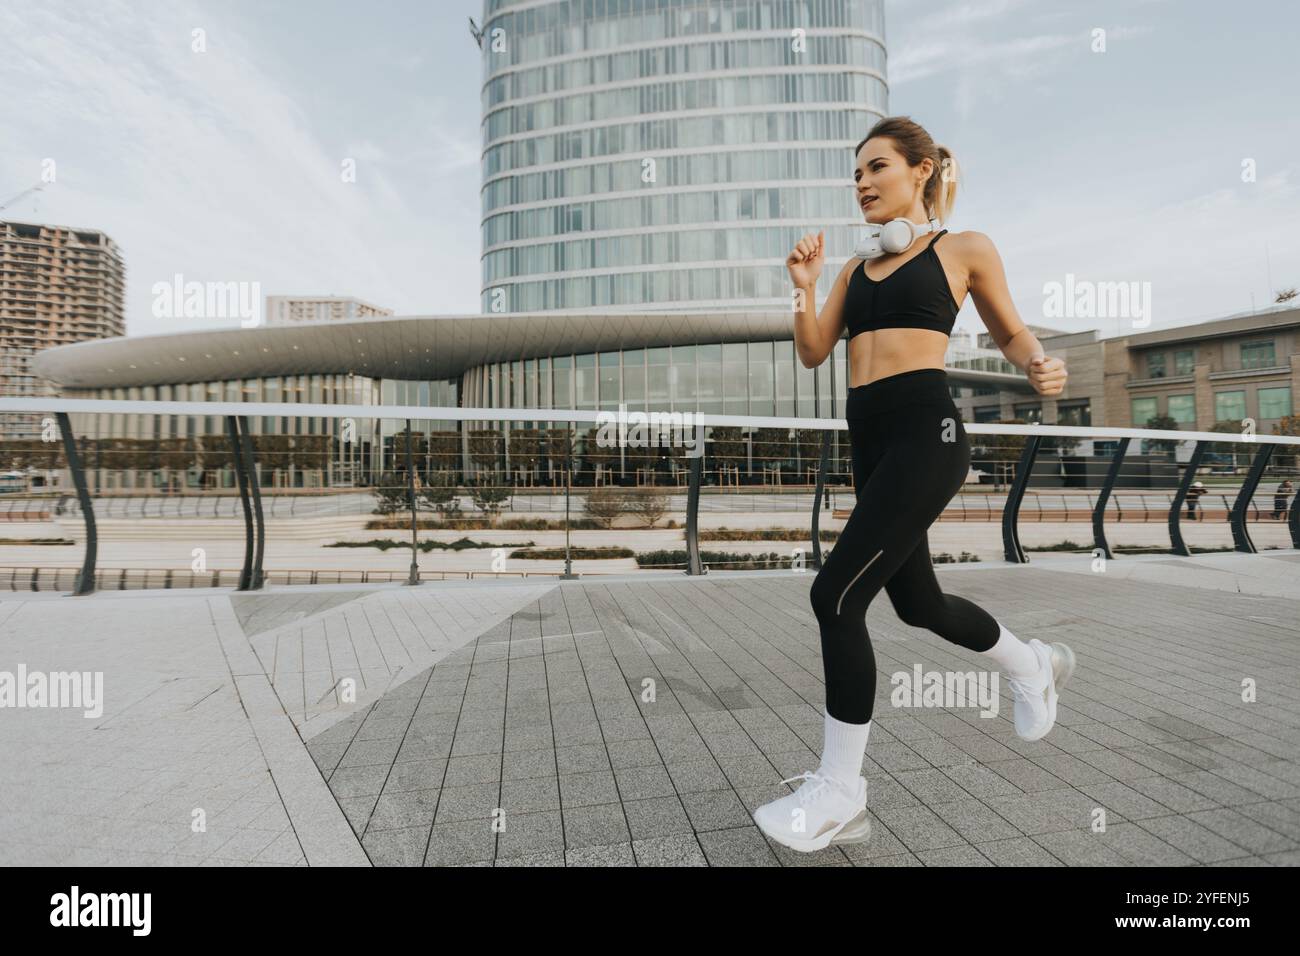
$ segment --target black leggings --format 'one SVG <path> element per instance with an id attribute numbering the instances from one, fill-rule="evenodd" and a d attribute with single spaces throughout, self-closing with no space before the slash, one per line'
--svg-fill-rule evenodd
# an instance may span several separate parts
<path id="1" fill-rule="evenodd" d="M 856 504 L 837 541 L 812 583 L 809 597 L 820 627 L 828 714 L 843 722 L 862 724 L 872 718 L 877 667 L 864 619 L 868 606 L 884 586 L 900 619 L 908 625 L 929 629 L 946 640 L 975 651 L 989 650 L 998 640 L 1000 625 L 989 613 L 967 599 L 941 591 L 932 566 L 926 531 L 961 487 L 969 470 L 970 444 L 942 369 L 924 368 L 893 375 L 848 390 L 846 413 L 851 445 Z"/>

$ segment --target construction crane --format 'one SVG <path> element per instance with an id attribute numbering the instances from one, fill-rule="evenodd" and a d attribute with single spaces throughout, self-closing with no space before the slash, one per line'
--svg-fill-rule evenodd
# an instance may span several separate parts
<path id="1" fill-rule="evenodd" d="M 43 190 L 45 184 L 41 183 L 37 183 L 1 204 L 0 205 L 0 211 L 15 203 L 29 195 Z"/>

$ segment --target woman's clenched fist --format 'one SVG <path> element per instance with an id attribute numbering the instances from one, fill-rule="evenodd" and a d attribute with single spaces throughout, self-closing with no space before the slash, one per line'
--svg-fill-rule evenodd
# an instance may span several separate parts
<path id="1" fill-rule="evenodd" d="M 815 285 L 820 275 L 824 261 L 824 230 L 815 235 L 808 233 L 798 241 L 786 260 L 787 270 L 795 286 L 800 288 Z"/>

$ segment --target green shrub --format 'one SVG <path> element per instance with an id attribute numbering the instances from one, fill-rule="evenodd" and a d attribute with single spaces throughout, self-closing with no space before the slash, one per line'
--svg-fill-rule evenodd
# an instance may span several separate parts
<path id="1" fill-rule="evenodd" d="M 775 552 L 748 554 L 702 551 L 700 556 L 702 564 L 711 569 L 726 570 L 742 570 L 790 568 L 792 560 L 790 556 Z M 639 567 L 685 567 L 688 561 L 687 550 L 661 550 L 636 553 L 636 559 Z"/>
<path id="2" fill-rule="evenodd" d="M 428 518 L 418 518 L 417 527 L 421 530 L 493 530 L 562 531 L 565 527 L 563 519 L 557 520 L 539 517 L 506 517 L 494 522 L 479 515 L 447 520 Z M 377 518 L 366 521 L 365 530 L 410 530 L 410 519 Z M 577 517 L 570 520 L 568 527 L 573 530 L 602 530 L 604 525 L 592 519 Z"/>
<path id="3" fill-rule="evenodd" d="M 610 546 L 606 547 L 570 547 L 569 556 L 573 559 L 612 559 L 633 557 L 634 553 L 631 549 L 619 546 Z M 563 560 L 566 556 L 564 547 L 551 547 L 547 548 L 533 548 L 511 552 L 509 558 L 543 560 Z"/>
<path id="4" fill-rule="evenodd" d="M 469 549 L 502 548 L 519 548 L 530 547 L 534 542 L 525 542 L 503 543 L 475 541 L 464 536 L 455 541 L 445 542 L 428 539 L 419 542 L 419 549 L 425 553 L 436 549 L 458 551 Z M 367 541 L 337 541 L 325 547 L 358 548 L 371 547 L 386 551 L 392 548 L 410 548 L 411 542 L 389 539 L 374 539 Z"/>
<path id="5" fill-rule="evenodd" d="M 725 527 L 715 529 L 700 529 L 699 540 L 738 541 L 764 541 L 768 540 L 785 541 L 796 541 L 809 540 L 811 536 L 811 529 L 806 530 L 786 528 L 729 529 Z M 819 539 L 823 541 L 833 541 L 838 539 L 840 532 L 836 530 L 819 528 Z"/>

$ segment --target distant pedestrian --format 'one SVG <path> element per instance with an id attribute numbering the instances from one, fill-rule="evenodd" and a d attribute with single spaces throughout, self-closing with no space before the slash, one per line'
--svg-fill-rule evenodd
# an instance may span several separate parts
<path id="1" fill-rule="evenodd" d="M 1200 518 L 1197 517 L 1197 504 L 1198 500 L 1205 492 L 1205 485 L 1199 480 L 1194 482 L 1188 490 L 1186 495 L 1187 513 L 1189 520 L 1203 520 L 1203 511 Z"/>
<path id="2" fill-rule="evenodd" d="M 1288 510 L 1288 498 L 1290 495 L 1293 487 L 1290 479 L 1286 479 L 1278 485 L 1275 493 L 1273 513 L 1274 520 L 1284 520 Z"/>

